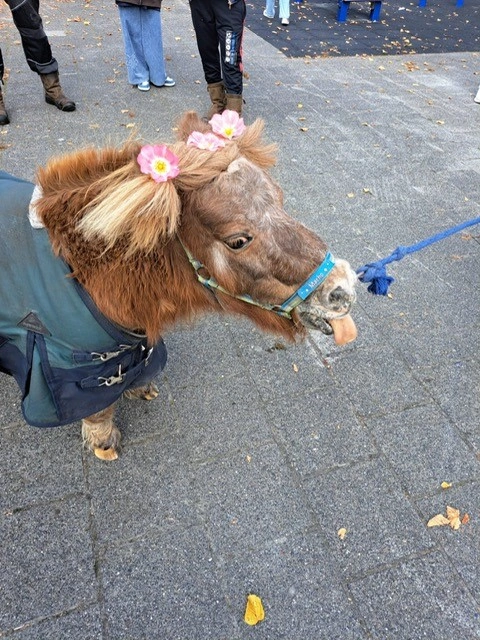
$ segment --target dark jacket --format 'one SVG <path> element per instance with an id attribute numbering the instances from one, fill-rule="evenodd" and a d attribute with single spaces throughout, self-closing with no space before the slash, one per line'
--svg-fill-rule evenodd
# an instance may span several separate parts
<path id="1" fill-rule="evenodd" d="M 22 391 L 22 410 L 26 421 L 33 426 L 50 427 L 70 423 L 91 415 L 113 404 L 125 390 L 145 385 L 165 366 L 167 354 L 163 340 L 150 350 L 145 339 L 121 330 L 101 314 L 88 294 L 73 277 L 67 264 L 53 254 L 46 229 L 33 229 L 28 220 L 28 210 L 34 185 L 0 171 L 0 282 L 0 371 L 14 376 Z"/>
<path id="2" fill-rule="evenodd" d="M 157 9 L 161 9 L 162 0 L 115 0 L 118 6 L 128 6 L 132 5 L 136 6 L 140 6 Z"/>

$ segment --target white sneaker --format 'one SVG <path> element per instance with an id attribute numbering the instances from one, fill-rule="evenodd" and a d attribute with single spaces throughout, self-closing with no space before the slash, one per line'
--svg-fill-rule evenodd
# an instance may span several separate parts
<path id="1" fill-rule="evenodd" d="M 147 81 L 144 81 L 137 85 L 137 88 L 141 91 L 149 91 L 150 89 L 150 83 L 147 79 Z"/>
<path id="2" fill-rule="evenodd" d="M 285 18 L 282 18 L 281 20 L 281 24 L 284 25 L 289 25 L 289 19 Z"/>
<path id="3" fill-rule="evenodd" d="M 266 11 L 265 9 L 263 12 L 263 16 L 269 19 L 273 19 L 274 18 L 274 14 L 273 16 L 269 16 Z"/>
<path id="4" fill-rule="evenodd" d="M 480 103 L 480 86 L 474 99 L 474 100 L 476 103 Z"/>

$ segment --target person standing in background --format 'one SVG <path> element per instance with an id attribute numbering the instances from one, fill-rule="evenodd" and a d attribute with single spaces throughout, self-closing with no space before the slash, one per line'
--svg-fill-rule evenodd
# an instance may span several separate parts
<path id="1" fill-rule="evenodd" d="M 289 25 L 290 11 L 290 0 L 279 0 L 279 15 L 280 21 L 282 25 Z M 270 19 L 275 19 L 275 0 L 266 0 L 266 6 L 263 15 Z"/>
<path id="2" fill-rule="evenodd" d="M 43 28 L 42 20 L 39 14 L 39 0 L 5 0 L 11 10 L 13 21 L 19 32 L 26 60 L 31 70 L 39 75 L 44 88 L 46 102 L 55 106 L 60 110 L 70 112 L 76 109 L 75 103 L 64 95 L 59 79 L 58 64 L 52 53 L 48 38 Z M 6 110 L 0 86 L 0 125 L 5 125 L 10 122 Z M 1 49 L 0 50 L 0 85 L 3 83 L 4 64 Z"/>
<path id="3" fill-rule="evenodd" d="M 190 0 L 190 9 L 205 78 L 212 105 L 206 117 L 208 120 L 216 113 L 221 114 L 225 109 L 234 110 L 241 116 L 243 104 L 243 85 L 242 44 L 244 23 L 246 15 L 246 4 L 244 0 Z"/>
<path id="4" fill-rule="evenodd" d="M 123 37 L 128 78 L 129 83 L 137 86 L 140 91 L 148 91 L 151 84 L 158 87 L 175 87 L 175 81 L 167 75 L 163 50 L 161 11 L 162 0 L 116 0 L 119 11 Z"/>

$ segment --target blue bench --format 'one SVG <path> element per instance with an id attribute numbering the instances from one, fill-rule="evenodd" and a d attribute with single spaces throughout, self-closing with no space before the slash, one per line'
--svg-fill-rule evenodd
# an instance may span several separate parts
<path id="1" fill-rule="evenodd" d="M 427 6 L 427 0 L 419 0 L 419 4 L 418 5 L 419 7 L 423 7 Z M 456 0 L 456 7 L 463 7 L 464 5 L 464 0 Z"/>
<path id="2" fill-rule="evenodd" d="M 359 2 L 362 1 L 368 1 L 370 4 L 370 15 L 369 17 L 371 21 L 378 21 L 380 17 L 381 8 L 382 0 L 338 0 L 338 7 L 337 22 L 345 22 L 347 18 L 348 11 L 350 6 L 350 2 L 353 1 Z M 460 1 L 464 0 L 457 0 Z"/>

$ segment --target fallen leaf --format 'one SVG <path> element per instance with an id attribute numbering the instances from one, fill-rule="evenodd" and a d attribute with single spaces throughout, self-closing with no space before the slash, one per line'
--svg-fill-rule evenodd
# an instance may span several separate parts
<path id="1" fill-rule="evenodd" d="M 337 534 L 340 539 L 340 540 L 344 540 L 345 536 L 346 536 L 347 530 L 346 528 L 340 528 L 337 533 Z"/>
<path id="2" fill-rule="evenodd" d="M 452 483 L 450 483 L 445 481 L 441 483 L 441 488 L 443 489 L 447 489 L 452 487 Z"/>
<path id="3" fill-rule="evenodd" d="M 459 529 L 461 523 L 460 520 L 460 512 L 459 510 L 449 506 L 447 506 L 446 511 L 450 526 L 455 530 Z"/>
<path id="4" fill-rule="evenodd" d="M 448 519 L 442 514 L 438 514 L 429 520 L 427 524 L 427 527 L 431 527 L 448 525 L 450 523 Z"/>
<path id="5" fill-rule="evenodd" d="M 292 366 L 295 373 L 298 373 L 299 369 L 297 364 L 294 363 Z"/>
<path id="6" fill-rule="evenodd" d="M 465 525 L 470 521 L 470 517 L 468 513 L 465 513 L 461 521 L 462 526 L 463 525 Z"/>
<path id="7" fill-rule="evenodd" d="M 247 603 L 244 617 L 244 621 L 251 626 L 255 625 L 264 619 L 265 615 L 263 607 L 262 602 L 259 596 L 253 594 L 249 594 L 247 598 Z"/>
<path id="8" fill-rule="evenodd" d="M 446 506 L 446 517 L 442 514 L 438 514 L 429 520 L 427 524 L 427 527 L 441 526 L 448 525 L 454 530 L 458 530 L 462 522 L 460 518 L 460 510 L 450 506 Z M 469 519 L 468 516 L 467 523 Z"/>

